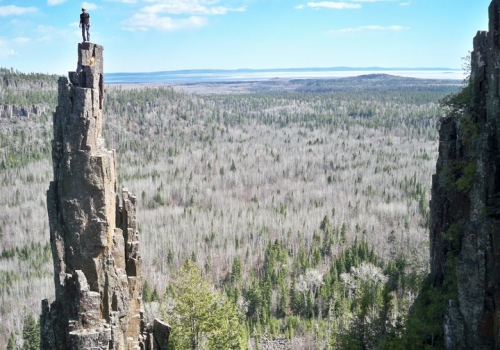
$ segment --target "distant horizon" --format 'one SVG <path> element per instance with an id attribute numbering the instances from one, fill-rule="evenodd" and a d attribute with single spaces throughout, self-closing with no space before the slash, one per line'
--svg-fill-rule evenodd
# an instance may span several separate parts
<path id="1" fill-rule="evenodd" d="M 355 67 L 331 67 L 329 68 L 288 68 L 266 69 L 200 69 L 165 71 L 147 72 L 121 72 L 105 73 L 105 80 L 107 84 L 149 83 L 171 83 L 175 84 L 190 83 L 205 83 L 214 82 L 261 81 L 277 79 L 337 79 L 362 76 L 376 73 L 405 78 L 448 80 L 463 80 L 465 73 L 462 69 L 442 68 L 409 68 Z"/>
<path id="2" fill-rule="evenodd" d="M 249 72 L 253 71 L 264 72 L 277 72 L 284 71 L 282 72 L 297 71 L 437 71 L 441 70 L 448 71 L 463 71 L 463 68 L 435 67 L 391 67 L 369 66 L 364 67 L 338 66 L 333 66 L 329 67 L 310 67 L 268 68 L 236 68 L 232 69 L 216 68 L 203 68 L 164 70 L 138 71 L 128 71 L 106 72 L 104 74 L 146 74 L 164 73 L 166 72 L 171 73 L 180 72 L 178 73 L 193 72 Z"/>

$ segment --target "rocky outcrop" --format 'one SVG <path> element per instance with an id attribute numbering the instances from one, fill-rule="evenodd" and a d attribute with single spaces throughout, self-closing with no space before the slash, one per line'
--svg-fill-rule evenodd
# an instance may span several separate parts
<path id="1" fill-rule="evenodd" d="M 444 315 L 444 344 L 446 349 L 500 349 L 500 111 L 500 0 L 492 0 L 489 9 L 489 31 L 479 31 L 474 39 L 474 50 L 471 55 L 471 73 L 469 86 L 453 99 L 450 114 L 441 123 L 438 161 L 432 188 L 430 241 L 431 247 L 431 284 L 447 297 Z"/>
<path id="2" fill-rule="evenodd" d="M 43 75 L 39 75 L 34 74 L 30 75 L 23 74 L 23 77 L 1 77 L 0 82 L 0 91 L 7 89 L 19 91 L 36 90 L 55 90 L 54 83 L 54 76 Z M 42 76 L 46 79 L 43 80 L 39 79 Z"/>
<path id="3" fill-rule="evenodd" d="M 0 69 L 0 100 L 3 100 L 3 104 L 0 104 L 0 118 L 9 118 L 38 117 L 44 114 L 52 114 L 55 107 L 51 98 L 49 102 L 46 97 L 53 94 L 57 89 L 57 75 L 37 74 L 33 73 L 29 74 L 7 71 Z"/>
<path id="4" fill-rule="evenodd" d="M 47 200 L 50 228 L 50 239 L 54 264 L 55 300 L 50 306 L 47 300 L 42 301 L 41 332 L 41 348 L 46 349 L 149 349 L 152 345 L 156 349 L 165 349 L 165 341 L 168 337 L 169 327 L 148 327 L 144 321 L 142 307 L 142 288 L 143 284 L 136 217 L 136 198 L 124 188 L 118 197 L 116 185 L 116 152 L 105 148 L 102 133 L 104 93 L 102 46 L 86 42 L 78 45 L 78 72 L 69 72 L 69 80 L 64 77 L 59 80 L 58 104 L 54 118 L 54 136 L 52 153 L 54 178 L 47 193 Z M 155 342 L 154 329 L 163 343 Z"/>
<path id="5" fill-rule="evenodd" d="M 28 117 L 28 118 L 41 116 L 43 114 L 47 114 L 51 107 L 47 104 L 33 104 L 31 105 L 0 105 L 0 118 Z"/>

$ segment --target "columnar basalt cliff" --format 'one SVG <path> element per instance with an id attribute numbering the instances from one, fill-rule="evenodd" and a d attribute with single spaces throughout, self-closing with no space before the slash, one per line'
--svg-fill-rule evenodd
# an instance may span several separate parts
<path id="1" fill-rule="evenodd" d="M 500 155 L 500 0 L 492 0 L 489 9 L 489 31 L 479 31 L 474 39 L 474 49 L 471 55 L 471 74 L 469 84 L 465 89 L 450 100 L 450 113 L 442 122 L 440 132 L 439 154 L 436 173 L 433 179 L 431 209 L 431 285 L 446 297 L 443 301 L 445 310 L 443 319 L 444 345 L 446 349 L 500 349 Z"/>
<path id="2" fill-rule="evenodd" d="M 165 349 L 169 327 L 156 319 L 154 327 L 145 326 L 142 310 L 142 280 L 135 206 L 136 198 L 124 188 L 121 199 L 117 194 L 116 183 L 116 162 L 115 151 L 105 149 L 102 135 L 104 91 L 103 72 L 103 47 L 89 42 L 78 44 L 78 72 L 69 72 L 69 78 L 59 78 L 58 105 L 54 115 L 53 166 L 54 178 L 47 193 L 47 200 L 50 228 L 50 238 L 54 264 L 55 300 L 49 307 L 47 299 L 42 302 L 41 330 L 41 348 L 48 349 Z M 153 329 L 157 330 L 155 340 L 153 336 Z"/>

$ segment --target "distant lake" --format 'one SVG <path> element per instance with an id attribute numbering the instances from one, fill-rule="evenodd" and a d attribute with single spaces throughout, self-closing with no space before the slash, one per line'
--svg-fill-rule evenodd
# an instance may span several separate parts
<path id="1" fill-rule="evenodd" d="M 461 70 L 456 70 L 444 68 L 428 69 L 381 69 L 376 68 L 372 69 L 326 68 L 313 68 L 309 69 L 286 69 L 264 70 L 191 70 L 158 72 L 138 73 L 109 73 L 105 74 L 105 83 L 110 84 L 153 83 L 171 83 L 216 82 L 255 81 L 263 81 L 273 79 L 306 79 L 339 78 L 350 77 L 369 74 L 387 74 L 408 77 L 426 79 L 441 79 L 464 80 L 464 72 Z"/>

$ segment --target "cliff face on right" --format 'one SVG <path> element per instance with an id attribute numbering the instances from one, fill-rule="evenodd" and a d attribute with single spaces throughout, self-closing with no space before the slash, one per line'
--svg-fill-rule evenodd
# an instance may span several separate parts
<path id="1" fill-rule="evenodd" d="M 445 103 L 448 108 L 447 116 L 441 123 L 438 160 L 432 186 L 430 241 L 431 271 L 429 285 L 439 296 L 442 310 L 443 341 L 445 349 L 500 349 L 500 0 L 492 0 L 489 9 L 489 31 L 479 31 L 474 39 L 474 48 L 471 54 L 471 73 L 468 85 L 459 93 L 449 98 Z"/>

